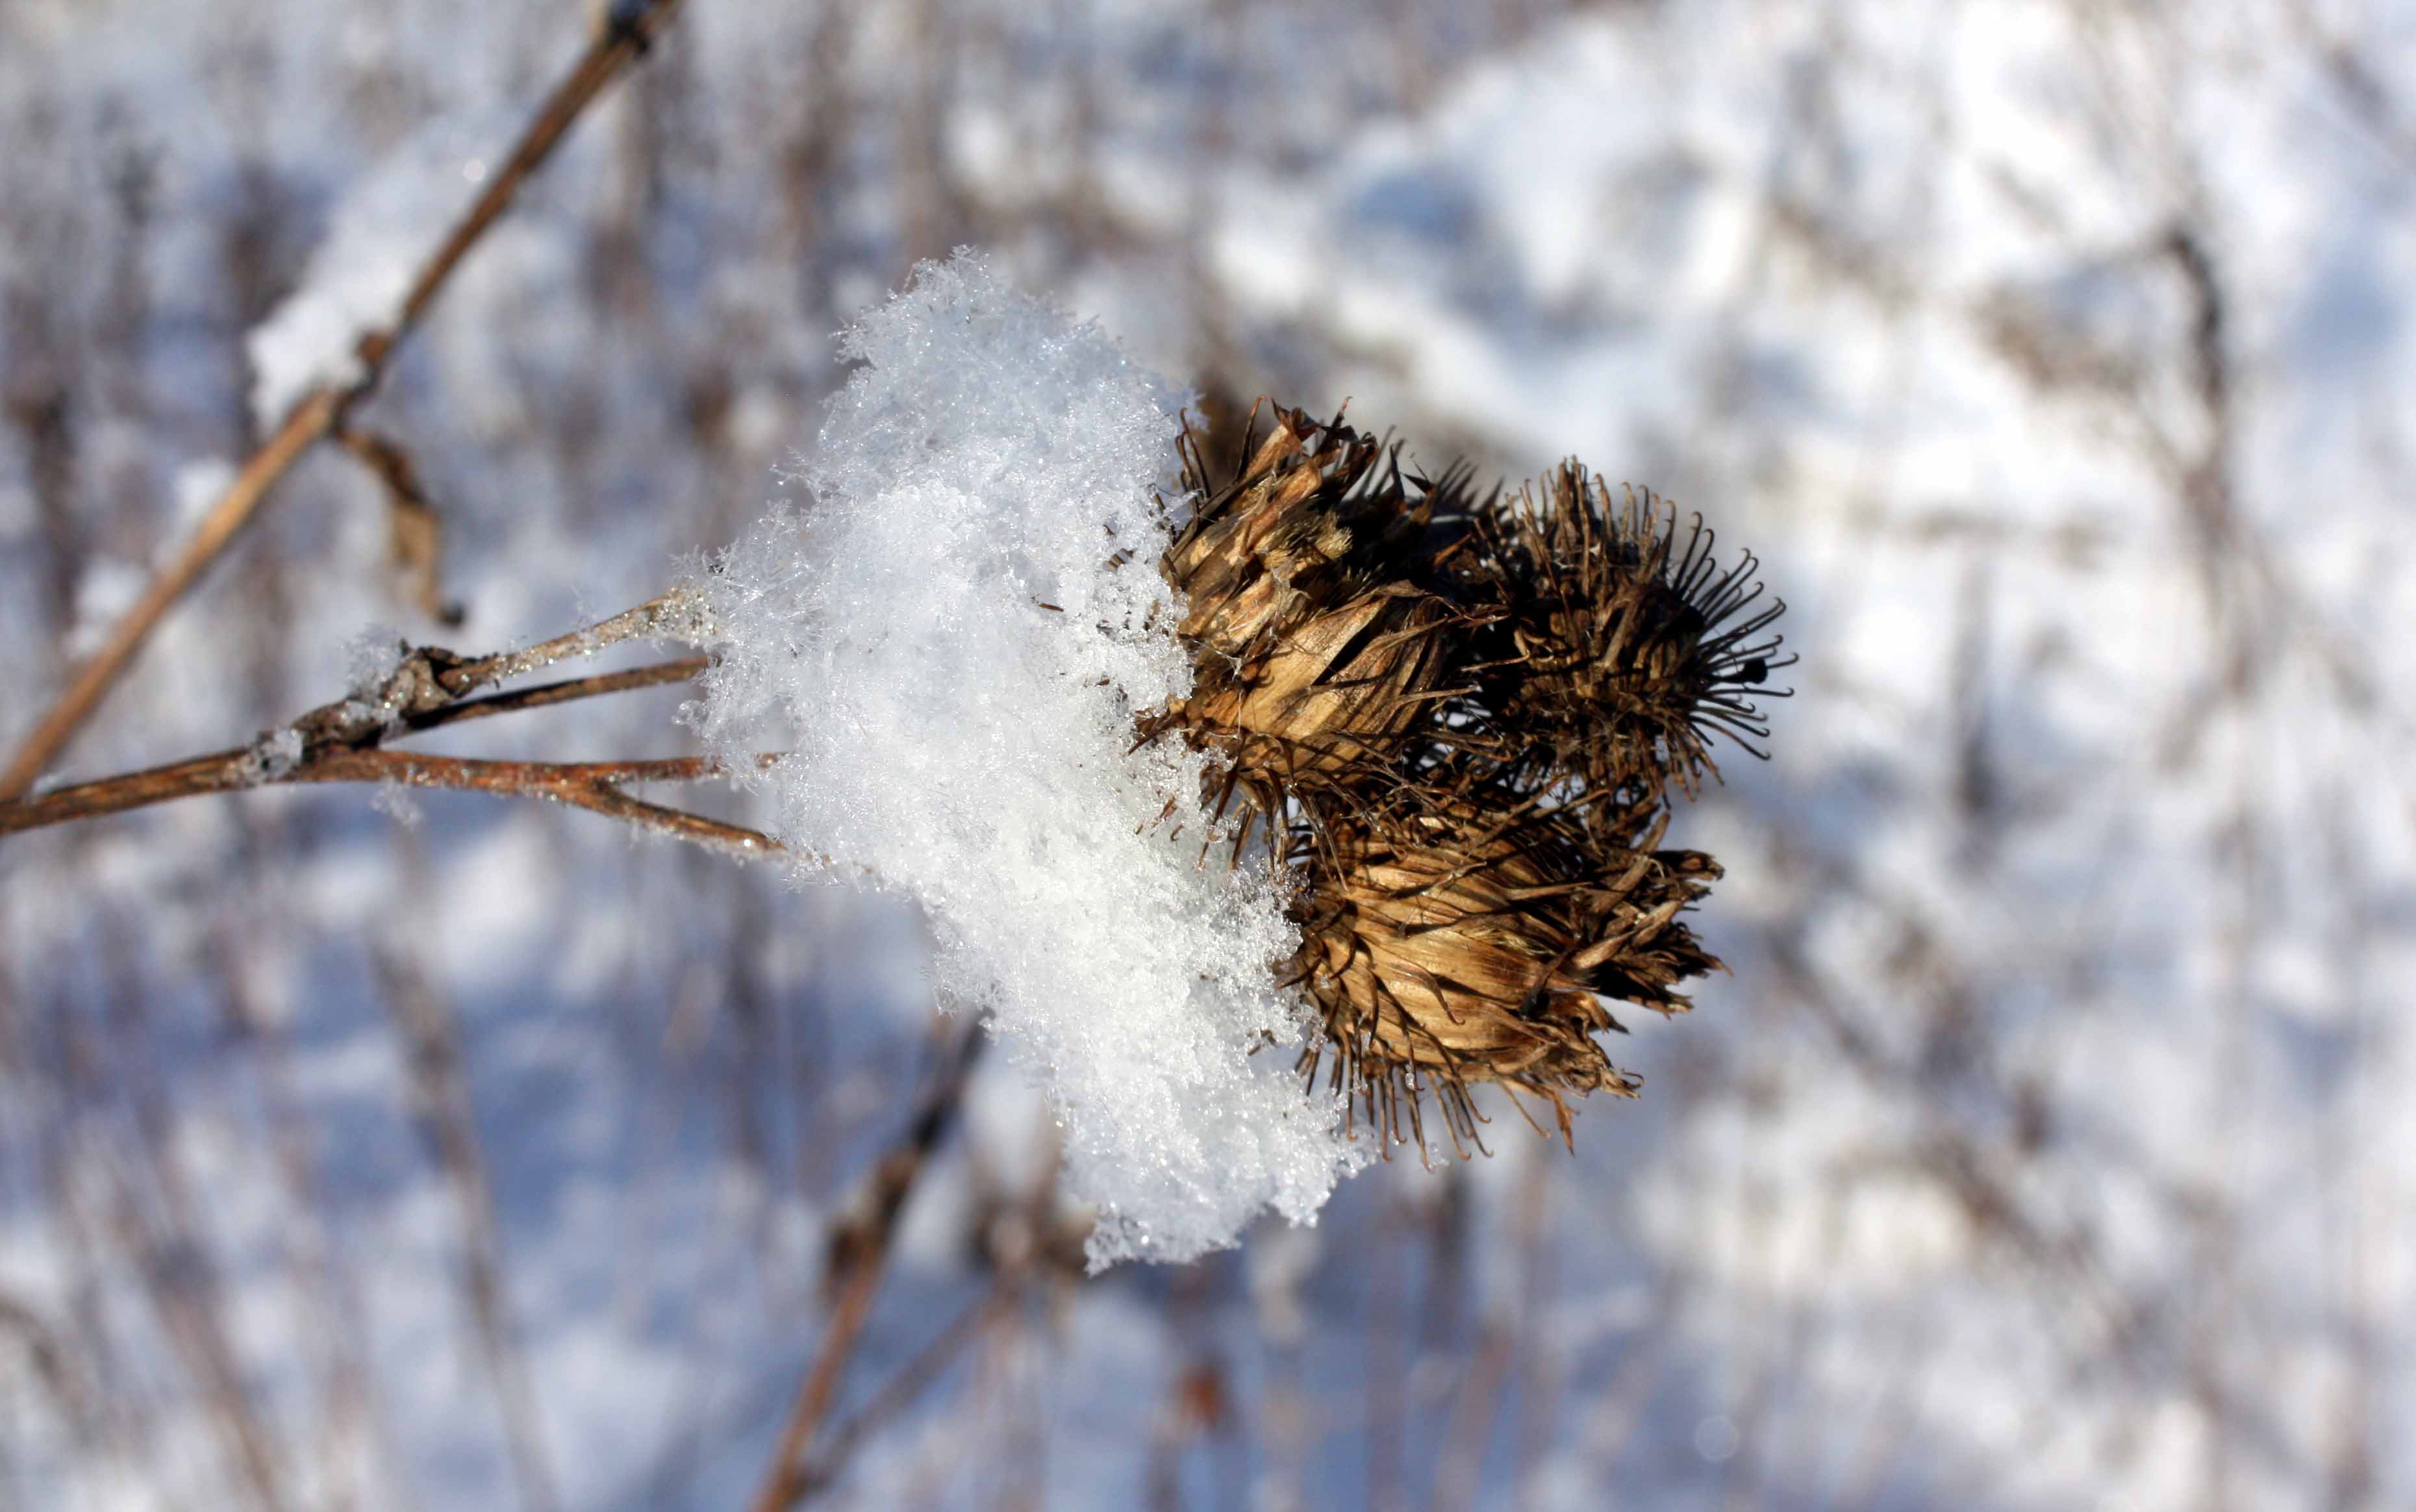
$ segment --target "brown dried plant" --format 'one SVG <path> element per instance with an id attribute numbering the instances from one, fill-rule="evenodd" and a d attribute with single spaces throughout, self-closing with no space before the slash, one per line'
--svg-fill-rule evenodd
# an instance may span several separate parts
<path id="1" fill-rule="evenodd" d="M 1612 508 L 1606 490 L 1572 463 L 1516 498 L 1473 496 L 1465 468 L 1430 480 L 1402 472 L 1397 451 L 1344 426 L 1276 407 L 1272 429 L 1230 478 L 1212 484 L 1198 434 L 1185 436 L 1190 511 L 1160 563 L 1186 607 L 1176 631 L 1195 658 L 1193 690 L 1141 722 L 1142 740 L 1175 735 L 1214 755 L 1215 810 L 1242 807 L 1237 854 L 1253 830 L 1289 875 L 1300 945 L 1283 970 L 1322 1020 L 1300 1064 L 1310 1086 L 1322 1076 L 1385 1141 L 1425 1140 L 1425 1099 L 1432 1095 L 1453 1144 L 1482 1143 L 1472 1085 L 1489 1082 L 1547 1103 L 1565 1142 L 1573 1094 L 1637 1095 L 1638 1079 L 1612 1065 L 1595 1036 L 1623 1029 L 1609 1004 L 1684 1011 L 1680 985 L 1719 966 L 1680 916 L 1720 873 L 1710 856 L 1664 847 L 1671 789 L 1693 794 L 1714 733 L 1749 745 L 1765 733 L 1749 697 L 1774 666 L 1776 604 L 1758 610 L 1750 563 L 1722 571 L 1699 525 L 1680 541 L 1673 513 L 1647 492 Z M 727 776 L 708 758 L 562 764 L 415 755 L 388 744 L 456 723 L 686 680 L 706 669 L 698 657 L 504 692 L 496 685 L 634 639 L 694 639 L 698 606 L 677 590 L 619 615 L 513 653 L 479 658 L 404 644 L 388 670 L 248 746 L 0 803 L 0 837 L 196 795 L 273 784 L 373 781 L 481 791 L 563 802 L 744 857 L 780 851 L 772 836 L 630 795 L 626 785 Z M 964 1083 L 963 1055 L 875 1177 L 873 1217 L 842 1263 L 831 1333 L 795 1396 L 754 1507 L 795 1505 L 829 1474 L 811 1452 L 870 1311 L 898 1214 Z M 528 1484 L 545 1485 L 542 1461 L 525 1456 Z M 831 1432 L 829 1455 L 843 1455 L 853 1429 Z"/>
<path id="2" fill-rule="evenodd" d="M 1692 797 L 1719 734 L 1755 753 L 1767 732 L 1751 699 L 1776 665 L 1778 602 L 1759 606 L 1752 557 L 1723 570 L 1699 521 L 1682 537 L 1675 511 L 1646 491 L 1621 502 L 1574 462 L 1515 496 L 1475 497 L 1464 468 L 1430 480 L 1403 473 L 1397 450 L 1348 427 L 1280 407 L 1232 476 L 1211 479 L 1198 435 L 1185 448 L 1192 510 L 1160 565 L 1188 606 L 1178 631 L 1195 654 L 1194 691 L 1142 723 L 1144 740 L 1174 733 L 1217 757 L 1215 808 L 1242 807 L 1237 853 L 1255 826 L 1290 873 L 1303 943 L 1288 972 L 1319 1009 L 1325 1034 L 1302 1057 L 1306 1078 L 1324 1075 L 1390 1141 L 1425 1141 L 1423 1103 L 1432 1094 L 1453 1142 L 1479 1142 L 1470 1085 L 1488 1081 L 1545 1101 L 1567 1139 L 1570 1095 L 1638 1090 L 1593 1036 L 1622 1027 L 1606 1002 L 1629 1002 L 1670 1015 L 1689 1006 L 1677 985 L 1719 967 L 1679 916 L 1720 872 L 1708 855 L 1663 848 L 1671 789 Z"/>
<path id="3" fill-rule="evenodd" d="M 1185 436 L 1185 479 L 1193 505 L 1159 564 L 1186 606 L 1175 632 L 1194 655 L 1194 688 L 1141 722 L 1141 740 L 1177 735 L 1216 757 L 1212 809 L 1240 809 L 1236 852 L 1256 837 L 1288 874 L 1301 942 L 1284 975 L 1315 1006 L 1324 1033 L 1303 1055 L 1305 1077 L 1325 1076 L 1388 1141 L 1425 1140 L 1424 1101 L 1432 1094 L 1453 1142 L 1480 1142 L 1470 1085 L 1488 1081 L 1544 1101 L 1565 1140 L 1571 1095 L 1637 1093 L 1638 1079 L 1611 1064 L 1595 1036 L 1624 1029 L 1607 1005 L 1623 1001 L 1670 1015 L 1690 1005 L 1679 986 L 1719 967 L 1680 916 L 1720 873 L 1709 855 L 1664 847 L 1672 793 L 1694 795 L 1719 734 L 1756 753 L 1766 730 L 1752 699 L 1780 659 L 1750 558 L 1723 570 L 1699 522 L 1683 535 L 1669 506 L 1638 490 L 1615 507 L 1605 486 L 1572 462 L 1519 494 L 1475 496 L 1463 467 L 1431 480 L 1402 471 L 1395 446 L 1281 407 L 1231 477 L 1211 482 L 1198 434 Z M 692 606 L 677 593 L 517 654 L 479 658 L 408 646 L 391 674 L 246 747 L 0 803 L 0 836 L 208 793 L 280 783 L 373 781 L 540 796 L 748 856 L 781 849 L 760 832 L 630 796 L 626 785 L 727 776 L 705 758 L 572 764 L 485 761 L 395 752 L 386 742 L 461 720 L 690 678 L 701 658 L 501 694 L 494 684 L 635 637 L 687 638 Z"/>

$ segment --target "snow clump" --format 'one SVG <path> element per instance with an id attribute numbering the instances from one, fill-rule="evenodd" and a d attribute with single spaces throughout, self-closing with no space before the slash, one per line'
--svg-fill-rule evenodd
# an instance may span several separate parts
<path id="1" fill-rule="evenodd" d="M 1007 286 L 980 258 L 921 265 L 912 284 L 841 337 L 841 354 L 865 364 L 833 401 L 808 470 L 809 507 L 775 507 L 693 584 L 718 657 L 691 716 L 729 770 L 753 774 L 757 750 L 788 752 L 761 777 L 799 876 L 849 882 L 866 874 L 921 901 L 939 941 L 934 983 L 943 1001 L 983 1010 L 1013 1060 L 1047 1089 L 1064 1127 L 1068 1188 L 1101 1211 L 1089 1252 L 1095 1268 L 1126 1258 L 1181 1261 L 1230 1244 L 1262 1207 L 1306 1223 L 1362 1155 L 1339 1131 L 1340 1103 L 1302 1090 L 1293 1056 L 1311 1022 L 1271 969 L 1297 946 L 1276 881 L 1262 866 L 1230 867 L 1200 802 L 1200 759 L 1171 743 L 1133 750 L 1135 716 L 1189 688 L 1190 658 L 1170 631 L 1182 611 L 1155 569 L 1169 531 L 1155 498 L 1171 491 L 1179 396 L 1097 329 Z"/>

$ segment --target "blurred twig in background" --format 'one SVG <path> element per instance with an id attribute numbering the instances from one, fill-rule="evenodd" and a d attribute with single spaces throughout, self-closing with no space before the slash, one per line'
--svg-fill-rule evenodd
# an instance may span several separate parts
<path id="1" fill-rule="evenodd" d="M 261 444 L 189 537 L 160 567 L 95 654 L 70 674 L 68 686 L 0 771 L 0 799 L 26 794 L 87 720 L 162 617 L 246 527 L 273 487 L 313 443 L 340 431 L 351 409 L 376 388 L 395 350 L 413 329 L 471 249 L 499 219 L 589 105 L 624 68 L 642 56 L 675 16 L 683 0 L 639 0 L 615 5 L 585 52 L 551 93 L 487 186 L 422 265 L 387 325 L 363 333 L 358 343 L 359 376 L 345 386 L 320 385 L 298 399 L 276 431 Z"/>
<path id="2" fill-rule="evenodd" d="M 514 1328 L 494 1196 L 474 1108 L 457 1014 L 413 942 L 425 934 L 417 920 L 406 918 L 381 942 L 376 957 L 382 995 L 389 1010 L 408 1067 L 415 1122 L 452 1196 L 461 1229 L 461 1287 L 469 1329 L 496 1393 L 512 1470 L 523 1512 L 551 1512 L 560 1503 L 544 1439 L 540 1404 Z M 425 877 L 425 857 L 414 836 L 403 840 L 405 869 Z"/>
<path id="3" fill-rule="evenodd" d="M 823 1291 L 831 1305 L 822 1341 L 784 1421 L 763 1482 L 749 1504 L 752 1512 L 783 1512 L 803 1498 L 815 1479 L 807 1459 L 856 1349 L 881 1285 L 897 1224 L 933 1152 L 957 1117 L 966 1081 L 984 1038 L 980 1030 L 968 1026 L 957 1032 L 908 1126 L 864 1180 L 830 1243 Z"/>

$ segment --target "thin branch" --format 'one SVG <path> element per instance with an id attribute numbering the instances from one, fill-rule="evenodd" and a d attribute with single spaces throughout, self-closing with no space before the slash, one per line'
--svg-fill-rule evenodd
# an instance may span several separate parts
<path id="1" fill-rule="evenodd" d="M 480 792 L 564 802 L 677 838 L 747 854 L 775 854 L 784 847 L 762 832 L 634 798 L 620 790 L 625 783 L 702 781 L 723 774 L 708 757 L 581 763 L 553 763 L 449 757 L 384 749 L 334 748 L 306 758 L 282 773 L 264 768 L 257 749 L 233 750 L 68 789 L 30 800 L 0 802 L 0 836 L 120 812 L 205 794 L 315 783 L 391 783 L 413 788 Z"/>
<path id="2" fill-rule="evenodd" d="M 307 783 L 373 782 L 535 797 L 582 808 L 655 832 L 742 855 L 763 855 L 783 848 L 760 831 L 638 799 L 622 791 L 624 783 L 699 780 L 721 775 L 718 765 L 703 757 L 568 764 L 430 756 L 386 750 L 385 739 L 455 723 L 693 677 L 708 664 L 699 657 L 476 699 L 466 696 L 501 680 L 636 638 L 681 635 L 693 627 L 687 593 L 676 590 L 592 626 L 514 652 L 470 659 L 438 647 L 405 647 L 394 670 L 374 688 L 316 708 L 248 748 L 221 751 L 23 799 L 0 800 L 0 835 L 112 814 L 204 794 Z"/>
<path id="3" fill-rule="evenodd" d="M 334 752 L 277 780 L 285 783 L 396 782 L 409 787 L 551 796 L 565 791 L 627 783 L 700 781 L 719 775 L 720 769 L 711 759 L 699 756 L 657 759 L 567 763 L 448 757 L 375 748 L 367 750 Z"/>
<path id="4" fill-rule="evenodd" d="M 253 513 L 267 491 L 309 446 L 330 428 L 343 405 L 340 394 L 323 388 L 306 395 L 279 427 L 247 461 L 232 484 L 173 558 L 161 567 L 98 651 L 74 673 L 68 688 L 27 735 L 0 779 L 0 797 L 16 797 L 27 791 L 90 716 L 165 612 L 220 553 Z"/>
<path id="5" fill-rule="evenodd" d="M 430 620 L 449 627 L 460 626 L 465 616 L 462 605 L 445 597 L 442 584 L 443 519 L 402 445 L 387 436 L 347 422 L 333 431 L 335 441 L 378 480 L 388 500 L 392 555 L 414 602 Z"/>
<path id="6" fill-rule="evenodd" d="M 399 756 L 376 748 L 388 730 L 378 711 L 422 692 L 440 697 L 447 678 L 473 688 L 486 684 L 508 658 L 464 662 L 440 652 L 415 652 L 375 696 L 322 706 L 290 726 L 305 735 L 302 754 L 282 770 L 262 744 L 201 755 L 165 765 L 61 788 L 31 798 L 0 800 L 0 836 L 123 812 L 191 796 L 301 782 L 387 781 L 546 796 L 661 828 L 668 811 L 620 794 L 599 796 L 589 789 L 627 781 L 696 780 L 710 774 L 687 762 L 599 764 L 549 768 L 540 764 L 483 763 L 456 758 Z M 692 678 L 707 665 L 706 658 L 687 658 L 416 709 L 394 720 L 405 733 Z M 771 844 L 754 831 L 699 820 L 690 838 L 753 849 Z M 646 614 L 643 607 L 581 633 L 592 641 L 612 627 L 625 627 Z M 537 788 L 515 786 L 505 772 L 551 773 Z M 545 652 L 551 660 L 572 636 L 513 655 L 523 659 Z M 438 659 L 450 662 L 444 672 L 426 672 Z"/>
<path id="7" fill-rule="evenodd" d="M 246 774 L 244 763 L 257 758 L 249 748 L 216 752 L 145 770 L 60 789 L 33 798 L 0 801 L 0 836 L 136 809 L 179 798 L 259 786 L 260 776 Z"/>
<path id="8" fill-rule="evenodd" d="M 555 795 L 561 801 L 667 836 L 718 850 L 739 857 L 752 857 L 784 852 L 782 843 L 759 831 L 634 798 L 612 785 L 566 790 Z"/>
<path id="9" fill-rule="evenodd" d="M 566 634 L 521 650 L 454 664 L 436 673 L 437 681 L 455 698 L 563 660 L 590 656 L 612 644 L 630 639 L 684 639 L 694 627 L 694 609 L 687 591 L 676 589 L 583 629 Z"/>
<path id="10" fill-rule="evenodd" d="M 958 1110 L 965 1081 L 982 1040 L 979 1028 L 968 1025 L 950 1052 L 947 1065 L 926 1096 L 912 1124 L 872 1172 L 858 1199 L 858 1218 L 835 1235 L 831 1263 L 838 1293 L 820 1350 L 793 1403 L 762 1486 L 750 1504 L 750 1512 L 786 1512 L 805 1495 L 812 1481 L 806 1459 L 860 1338 L 881 1283 L 896 1226 L 911 1191 Z"/>
<path id="11" fill-rule="evenodd" d="M 855 1448 L 876 1430 L 914 1403 L 985 1328 L 1008 1316 L 1020 1296 L 1020 1276 L 1001 1277 L 981 1297 L 973 1302 L 890 1378 L 855 1414 L 834 1427 L 822 1452 L 811 1459 L 799 1475 L 795 1501 L 805 1502 L 838 1480 Z"/>
<path id="12" fill-rule="evenodd" d="M 233 482 L 114 627 L 98 652 L 80 668 L 0 774 L 0 799 L 25 794 L 85 723 L 166 613 L 248 524 L 272 488 L 311 446 L 339 428 L 351 409 L 378 386 L 395 349 L 417 324 L 458 265 L 482 234 L 504 214 L 525 181 L 540 167 L 587 107 L 618 74 L 644 53 L 675 16 L 682 0 L 627 0 L 617 5 L 576 64 L 551 94 L 499 171 L 420 268 L 390 325 L 365 333 L 357 347 L 360 374 L 348 384 L 324 384 L 305 393 L 245 463 Z"/>
<path id="13" fill-rule="evenodd" d="M 700 657 L 676 659 L 625 671 L 542 685 L 530 688 L 470 699 L 404 720 L 409 731 L 415 733 L 503 714 L 568 703 L 612 693 L 691 680 L 708 666 L 709 658 Z"/>
<path id="14" fill-rule="evenodd" d="M 1004 1212 L 977 1224 L 984 1237 L 983 1257 L 997 1272 L 988 1292 L 870 1396 L 862 1406 L 823 1436 L 819 1449 L 808 1456 L 798 1477 L 793 1504 L 802 1505 L 839 1482 L 858 1446 L 914 1402 L 938 1380 L 963 1348 L 989 1328 L 1009 1324 L 1026 1299 L 1046 1283 L 1082 1274 L 1087 1222 L 1070 1228 L 1056 1216 L 1058 1171 L 1053 1139 L 1033 1182 Z M 1187 1279 L 1207 1274 L 1196 1266 L 1178 1286 L 1178 1295 L 1198 1300 L 1200 1286 Z"/>

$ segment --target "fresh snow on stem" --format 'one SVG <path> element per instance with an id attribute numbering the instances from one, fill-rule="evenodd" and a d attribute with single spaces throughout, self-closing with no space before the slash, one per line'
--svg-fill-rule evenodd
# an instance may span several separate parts
<path id="1" fill-rule="evenodd" d="M 509 139 L 502 130 L 503 116 L 487 111 L 476 119 L 442 115 L 403 141 L 338 203 L 323 243 L 312 252 L 301 283 L 246 340 L 253 370 L 252 415 L 263 431 L 274 428 L 296 401 L 316 386 L 356 383 L 365 373 L 357 350 L 363 336 L 394 324 L 418 270 L 437 246 L 450 221 L 472 201 L 490 170 L 478 147 Z"/>
<path id="2" fill-rule="evenodd" d="M 1064 1126 L 1069 1185 L 1103 1213 L 1089 1251 L 1095 1267 L 1127 1258 L 1183 1260 L 1229 1244 L 1262 1207 L 1306 1222 L 1358 1156 L 1337 1131 L 1338 1103 L 1304 1093 L 1292 1062 L 1306 1019 L 1270 969 L 1295 945 L 1276 881 L 1262 867 L 1230 868 L 1200 804 L 1200 760 L 1170 745 L 1133 750 L 1135 715 L 1188 689 L 1189 660 L 1168 628 L 1180 612 L 1154 568 L 1167 531 L 1159 504 L 1176 460 L 1178 394 L 1098 330 L 1006 285 L 982 259 L 962 255 L 918 268 L 913 283 L 842 337 L 842 354 L 865 364 L 832 405 L 807 477 L 810 507 L 776 507 L 716 561 L 698 588 L 719 657 L 694 714 L 714 751 L 739 772 L 766 742 L 792 752 L 761 779 L 776 803 L 775 835 L 804 855 L 799 875 L 852 877 L 859 868 L 921 901 L 941 942 L 934 980 L 941 1000 L 980 1008 L 1019 1066 L 1047 1087 Z"/>

